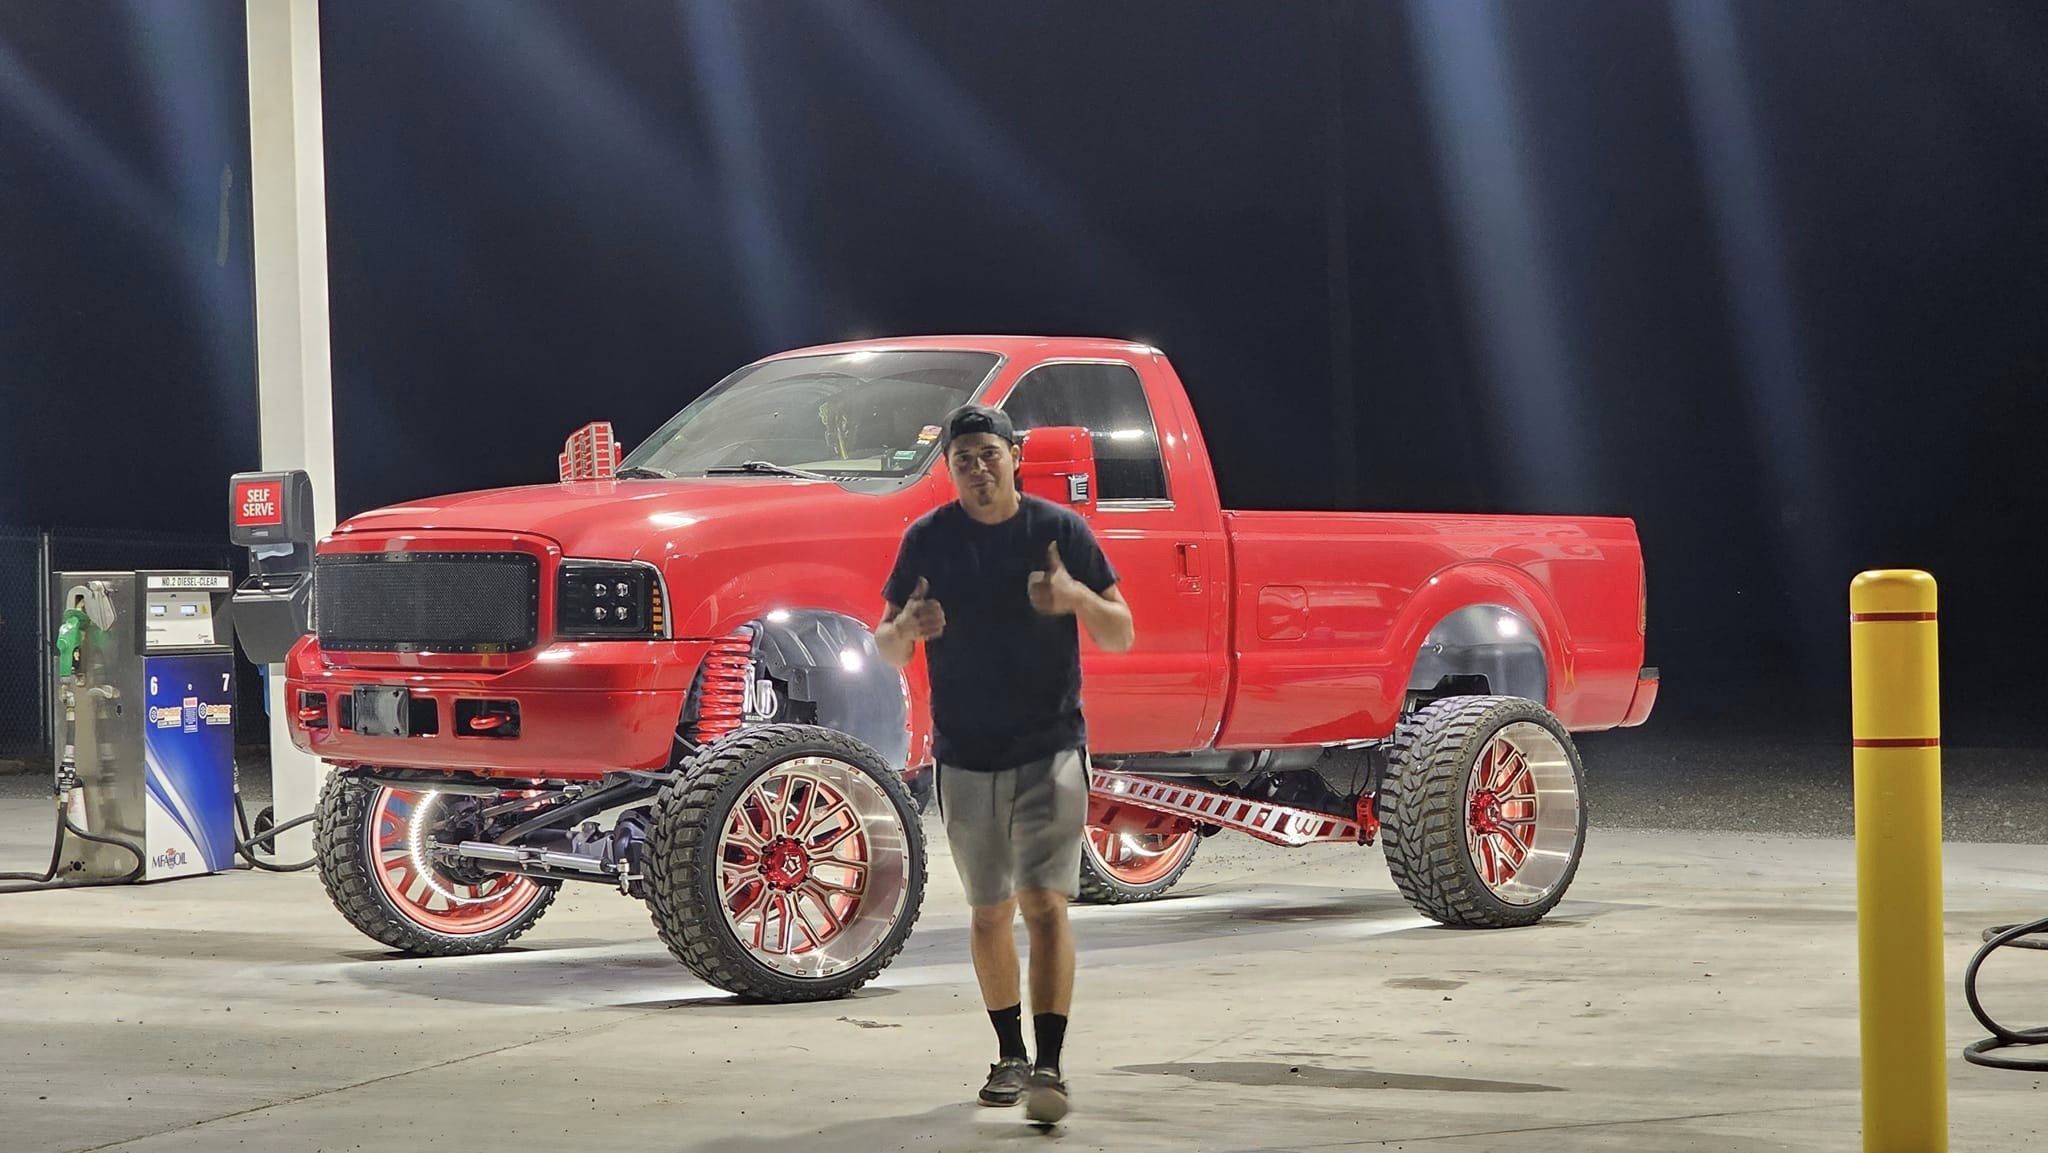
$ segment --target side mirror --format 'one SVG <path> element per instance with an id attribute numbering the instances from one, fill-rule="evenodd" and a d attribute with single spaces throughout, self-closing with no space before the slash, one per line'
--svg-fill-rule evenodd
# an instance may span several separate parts
<path id="1" fill-rule="evenodd" d="M 1086 428 L 1075 426 L 1056 426 L 1031 429 L 1024 437 L 1018 480 L 1021 491 L 1076 509 L 1085 514 L 1094 510 L 1096 502 L 1096 464 L 1092 437 Z"/>

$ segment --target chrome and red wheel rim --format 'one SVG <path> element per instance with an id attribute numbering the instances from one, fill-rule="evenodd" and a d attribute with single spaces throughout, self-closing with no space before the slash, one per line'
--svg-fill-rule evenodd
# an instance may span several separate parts
<path id="1" fill-rule="evenodd" d="M 1531 722 L 1515 722 L 1496 732 L 1473 763 L 1466 793 L 1466 846 L 1476 872 L 1496 898 L 1510 905 L 1533 905 L 1548 899 L 1565 880 L 1576 857 L 1580 835 L 1580 801 L 1577 777 L 1569 752 L 1551 731 Z"/>
<path id="2" fill-rule="evenodd" d="M 1172 875 L 1194 850 L 1199 834 L 1193 830 L 1180 833 L 1121 833 L 1089 825 L 1084 844 L 1091 865 L 1100 873 L 1123 885 L 1142 888 Z"/>
<path id="3" fill-rule="evenodd" d="M 491 874 L 478 881 L 463 881 L 445 873 L 432 858 L 430 832 L 441 813 L 442 794 L 381 788 L 373 800 L 372 817 L 366 828 L 373 874 L 383 894 L 400 915 L 421 928 L 455 937 L 487 934 L 516 920 L 543 894 L 539 886 L 526 877 L 508 874 Z"/>
<path id="4" fill-rule="evenodd" d="M 893 802 L 878 782 L 856 767 L 831 757 L 813 756 L 782 762 L 746 784 L 724 818 L 717 847 L 716 891 L 727 927 L 756 960 L 785 975 L 814 978 L 832 977 L 865 961 L 887 938 L 901 916 L 909 889 L 909 833 Z"/>

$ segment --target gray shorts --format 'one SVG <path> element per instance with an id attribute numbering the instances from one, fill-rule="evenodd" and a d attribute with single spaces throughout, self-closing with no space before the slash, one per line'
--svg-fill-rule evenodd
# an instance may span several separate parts
<path id="1" fill-rule="evenodd" d="M 1000 772 L 979 772 L 943 766 L 937 769 L 936 794 L 952 856 L 971 906 L 994 906 L 1012 898 L 1017 889 L 1033 888 L 1061 892 L 1071 899 L 1078 894 L 1083 831 L 1088 807 L 1088 782 L 1084 755 L 1077 749 Z"/>

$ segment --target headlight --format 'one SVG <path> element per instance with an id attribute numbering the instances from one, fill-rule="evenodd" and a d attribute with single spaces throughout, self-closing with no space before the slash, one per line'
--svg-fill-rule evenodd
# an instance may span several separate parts
<path id="1" fill-rule="evenodd" d="M 563 637 L 641 639 L 664 636 L 666 608 L 659 571 L 644 562 L 564 560 L 558 570 L 556 608 L 556 634 Z"/>

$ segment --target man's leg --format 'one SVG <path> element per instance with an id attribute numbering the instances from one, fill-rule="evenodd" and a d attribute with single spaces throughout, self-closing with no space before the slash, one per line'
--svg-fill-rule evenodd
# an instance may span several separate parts
<path id="1" fill-rule="evenodd" d="M 970 951 L 984 1003 L 999 1041 L 998 1065 L 991 1073 L 991 1082 L 980 1095 L 984 1103 L 1000 1105 L 1014 1103 L 1021 1091 L 1021 1080 L 1028 1068 L 1029 1054 L 1024 1037 L 1020 998 L 1019 968 L 1013 933 L 1016 905 L 1013 899 L 996 904 L 971 907 Z M 1005 1064 L 1015 1066 L 1005 1071 Z"/>
<path id="2" fill-rule="evenodd" d="M 1019 856 L 1017 900 L 1029 930 L 1032 1010 L 1035 1015 L 1055 1014 L 1064 1022 L 1071 1005 L 1076 952 L 1068 921 L 1068 902 L 1078 890 L 1082 841 L 1088 804 L 1086 762 L 1078 749 L 1062 753 L 1022 770 L 1014 821 Z M 1057 1067 L 1041 1053 L 1040 1064 Z"/>
<path id="3" fill-rule="evenodd" d="M 974 774 L 940 768 L 937 784 L 941 813 L 947 829 L 949 846 L 971 909 L 970 952 L 988 1016 L 998 1038 L 998 1060 L 977 1097 L 984 1105 L 1013 1105 L 1020 1099 L 1028 1077 L 1029 1057 L 1022 1029 L 1019 967 L 1013 935 L 1016 907 L 1011 885 L 1011 852 L 1008 840 L 1008 812 L 1003 800 L 1008 782 L 998 774 Z"/>
<path id="4" fill-rule="evenodd" d="M 1075 965 L 1075 951 L 1067 914 L 1068 899 L 1064 893 L 1043 889 L 1021 890 L 1018 900 L 1024 912 L 1029 937 L 1031 1001 L 1037 1052 L 1035 1066 L 1057 1072 L 1060 1065 L 1065 1032 L 1071 1004 Z"/>
<path id="5" fill-rule="evenodd" d="M 1037 1045 L 1026 1101 L 1026 1118 L 1046 1125 L 1061 1120 L 1068 1112 L 1067 1086 L 1060 1071 L 1075 969 L 1075 950 L 1066 907 L 1078 889 L 1081 847 L 1088 804 L 1088 786 L 1084 754 L 1072 749 L 1021 770 L 1031 781 L 1020 780 L 1013 823 L 1018 849 L 1018 900 L 1029 930 L 1033 1022 Z"/>
<path id="6" fill-rule="evenodd" d="M 1068 1090 L 1061 1069 L 1063 1046 L 1069 1018 L 1075 967 L 1075 951 L 1067 914 L 1068 896 L 1063 892 L 1042 888 L 1021 889 L 1018 898 L 1026 922 L 1030 944 L 1030 971 L 1035 1051 L 1026 1102 L 1026 1117 L 1035 1123 L 1052 1124 L 1067 1116 Z"/>
<path id="7" fill-rule="evenodd" d="M 973 907 L 971 913 L 971 955 L 986 1009 L 995 1011 L 1017 1006 L 1020 1002 L 1020 973 L 1013 932 L 1017 903 L 1013 898 L 994 905 Z M 1034 991 L 1036 988 L 1036 954 L 1034 949 Z"/>
<path id="8" fill-rule="evenodd" d="M 1063 892 L 1034 888 L 1020 891 L 1017 902 L 1022 908 L 1030 943 L 1030 983 L 1033 1014 L 1056 1014 L 1064 1018 L 1070 1011 L 1075 967 L 1075 950 L 1068 919 L 1068 900 Z"/>

